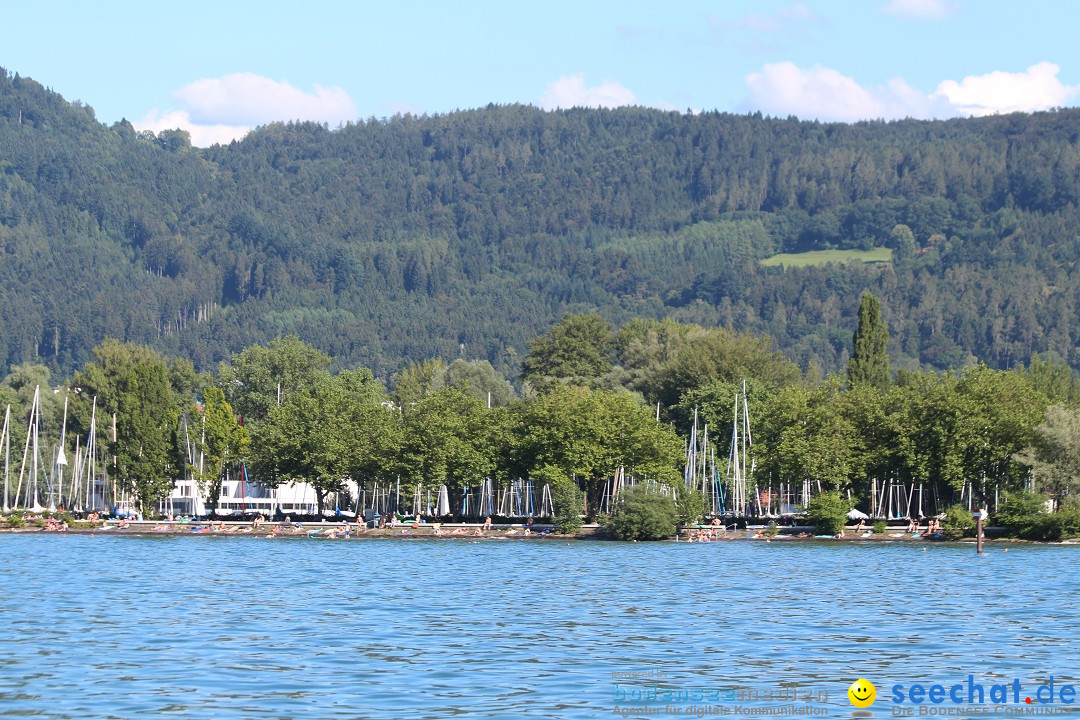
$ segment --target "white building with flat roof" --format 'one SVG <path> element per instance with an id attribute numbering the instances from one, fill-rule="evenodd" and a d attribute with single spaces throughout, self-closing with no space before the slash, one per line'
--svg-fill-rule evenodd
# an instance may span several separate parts
<path id="1" fill-rule="evenodd" d="M 285 515 L 315 515 L 318 507 L 316 491 L 310 484 L 302 482 L 284 484 L 275 488 L 270 488 L 257 482 L 245 480 L 243 475 L 227 474 L 223 480 L 216 513 L 220 516 L 261 514 L 268 517 L 278 514 Z M 208 506 L 194 479 L 187 478 L 176 481 L 172 493 L 159 504 L 159 511 L 166 515 L 185 515 L 204 516 L 208 514 Z M 355 513 L 355 500 L 358 496 L 357 484 L 348 479 L 345 484 L 348 492 L 327 496 L 324 513 L 335 514 L 338 509 L 343 513 Z"/>

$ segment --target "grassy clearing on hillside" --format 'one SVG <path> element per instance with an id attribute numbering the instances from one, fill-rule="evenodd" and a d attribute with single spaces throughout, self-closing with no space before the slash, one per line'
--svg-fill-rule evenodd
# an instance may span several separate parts
<path id="1" fill-rule="evenodd" d="M 782 265 L 788 267 L 802 267 L 814 265 L 820 265 L 832 262 L 844 263 L 850 260 L 857 260 L 867 263 L 891 262 L 892 250 L 888 248 L 879 247 L 869 250 L 857 250 L 853 249 L 845 250 L 835 249 L 812 251 L 800 253 L 783 253 L 774 255 L 759 262 L 764 266 L 773 266 Z"/>

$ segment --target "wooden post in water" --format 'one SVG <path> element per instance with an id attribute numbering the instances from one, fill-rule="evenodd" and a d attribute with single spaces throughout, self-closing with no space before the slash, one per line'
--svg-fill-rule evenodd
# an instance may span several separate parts
<path id="1" fill-rule="evenodd" d="M 977 541 L 976 539 L 977 554 L 983 554 L 983 519 L 989 515 L 985 510 L 980 508 L 973 512 L 973 518 L 976 522 L 976 531 Z"/>

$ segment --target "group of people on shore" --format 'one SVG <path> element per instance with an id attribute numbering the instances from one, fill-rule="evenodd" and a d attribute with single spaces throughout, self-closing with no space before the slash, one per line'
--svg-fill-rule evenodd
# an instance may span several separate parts
<path id="1" fill-rule="evenodd" d="M 720 518 L 714 516 L 708 526 L 688 529 L 686 533 L 686 542 L 710 542 L 722 539 L 730 539 L 737 537 L 729 532 L 729 528 L 723 524 Z M 924 537 L 937 539 L 942 534 L 941 521 L 934 517 L 927 519 L 926 530 L 922 531 L 920 519 L 911 517 L 905 529 L 904 533 L 910 533 L 913 539 Z M 768 540 L 775 536 L 777 528 L 773 527 L 769 528 L 760 528 L 755 531 L 748 530 L 745 537 L 749 539 L 763 539 Z M 860 519 L 854 529 L 855 537 L 866 537 L 873 533 L 867 528 L 866 519 Z M 833 537 L 837 539 L 844 539 L 849 528 L 838 531 Z M 803 539 L 811 537 L 810 533 L 803 532 L 796 535 L 786 536 Z M 901 533 L 896 533 L 893 537 L 898 537 Z"/>
<path id="2" fill-rule="evenodd" d="M 722 536 L 727 536 L 726 528 L 715 529 L 711 527 L 702 529 L 692 529 L 688 531 L 687 541 L 692 542 L 712 542 Z"/>
<path id="3" fill-rule="evenodd" d="M 46 518 L 43 530 L 47 532 L 67 532 L 69 529 L 69 523 L 65 520 L 54 518 Z"/>
<path id="4" fill-rule="evenodd" d="M 923 535 L 930 536 L 941 532 L 941 521 L 934 517 L 928 518 L 926 530 L 922 532 L 920 518 L 913 516 L 908 519 L 904 532 L 913 534 L 913 536 L 918 537 Z M 858 523 L 855 528 L 855 532 L 860 535 L 866 531 L 866 518 L 860 518 Z M 838 536 L 842 536 L 841 532 Z"/>

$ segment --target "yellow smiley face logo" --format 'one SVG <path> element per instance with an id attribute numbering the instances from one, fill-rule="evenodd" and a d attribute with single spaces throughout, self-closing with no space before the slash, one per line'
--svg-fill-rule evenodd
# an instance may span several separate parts
<path id="1" fill-rule="evenodd" d="M 876 698 L 876 688 L 872 683 L 864 679 L 860 678 L 851 685 L 848 690 L 848 697 L 852 705 L 858 708 L 866 708 L 873 704 Z"/>

